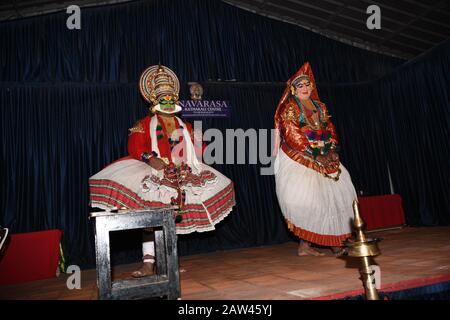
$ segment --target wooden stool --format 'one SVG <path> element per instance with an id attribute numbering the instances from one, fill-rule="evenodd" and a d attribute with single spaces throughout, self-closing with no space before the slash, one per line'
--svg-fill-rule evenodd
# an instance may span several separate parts
<path id="1" fill-rule="evenodd" d="M 99 212 L 91 213 L 90 217 L 95 220 L 95 234 L 97 277 L 97 284 L 99 291 L 99 299 L 141 299 L 165 296 L 169 299 L 176 299 L 180 297 L 180 289 L 178 263 L 176 229 L 173 215 L 174 209 L 164 209 L 152 210 L 148 209 L 144 210 L 134 210 L 118 212 Z M 152 228 L 162 227 L 162 230 L 155 230 L 156 275 L 135 279 L 117 281 L 111 282 L 111 276 L 110 243 L 109 232 L 133 229 L 146 228 Z"/>

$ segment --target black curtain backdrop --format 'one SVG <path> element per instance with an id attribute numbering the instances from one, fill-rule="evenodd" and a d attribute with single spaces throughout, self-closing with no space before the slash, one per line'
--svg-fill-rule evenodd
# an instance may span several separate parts
<path id="1" fill-rule="evenodd" d="M 0 81 L 55 82 L 136 82 L 143 70 L 148 66 L 159 62 L 173 69 L 182 81 L 228 80 L 235 79 L 242 81 L 284 81 L 308 59 L 314 66 L 318 66 L 316 75 L 321 81 L 333 83 L 369 80 L 383 75 L 403 61 L 373 53 L 331 40 L 296 26 L 259 16 L 216 0 L 147 0 L 102 7 L 81 9 L 81 30 L 68 30 L 65 22 L 69 16 L 65 12 L 15 21 L 0 23 L 0 38 L 2 42 L 0 49 Z M 361 28 L 365 28 L 366 17 L 361 16 Z"/>
<path id="2" fill-rule="evenodd" d="M 87 267 L 95 266 L 92 224 L 88 219 L 89 204 L 88 178 L 111 162 L 125 155 L 129 128 L 148 111 L 138 92 L 136 81 L 144 68 L 160 62 L 170 67 L 179 75 L 182 85 L 182 97 L 187 97 L 187 81 L 199 81 L 205 86 L 205 99 L 229 100 L 234 107 L 232 117 L 225 119 L 203 119 L 203 128 L 234 129 L 272 129 L 276 105 L 284 87 L 283 83 L 306 60 L 311 61 L 319 87 L 319 94 L 332 113 L 342 145 L 342 161 L 351 174 L 356 189 L 372 195 L 390 193 L 388 163 L 396 193 L 402 194 L 408 223 L 412 225 L 442 225 L 450 223 L 448 155 L 449 106 L 449 41 L 404 66 L 400 60 L 371 53 L 330 40 L 297 27 L 255 15 L 217 1 L 142 1 L 106 7 L 82 9 L 82 30 L 72 31 L 65 28 L 66 13 L 0 23 L 0 117 L 2 141 L 1 162 L 0 223 L 17 233 L 58 228 L 64 231 L 69 263 Z M 230 216 L 220 224 L 215 232 L 179 236 L 180 255 L 285 242 L 292 239 L 283 221 L 276 197 L 273 176 L 259 175 L 260 164 L 230 165 L 213 165 L 235 182 L 237 205 Z M 113 261 L 120 263 L 139 259 L 139 231 L 112 235 Z M 208 79 L 237 79 L 239 83 L 224 81 L 211 83 Z"/>

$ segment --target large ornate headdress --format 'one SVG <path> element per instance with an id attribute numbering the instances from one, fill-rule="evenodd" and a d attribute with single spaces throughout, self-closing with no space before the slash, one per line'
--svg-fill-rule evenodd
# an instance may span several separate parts
<path id="1" fill-rule="evenodd" d="M 279 127 L 280 123 L 276 120 L 280 118 L 279 111 L 281 110 L 280 106 L 286 102 L 286 101 L 292 94 L 293 89 L 303 80 L 305 79 L 309 80 L 311 84 L 313 89 L 310 97 L 314 100 L 320 100 L 319 98 L 313 73 L 309 62 L 305 62 L 301 67 L 295 74 L 291 76 L 287 82 L 287 85 L 279 102 L 277 106 L 277 110 L 275 116 L 275 127 L 277 130 L 277 135 L 275 139 L 275 145 L 274 154 L 278 153 L 278 148 L 280 144 Z"/>
<path id="2" fill-rule="evenodd" d="M 149 102 L 152 106 L 152 112 L 158 111 L 164 113 L 172 114 L 181 111 L 181 107 L 177 103 L 179 95 L 179 90 L 180 86 L 179 81 L 175 73 L 168 67 L 160 65 L 154 65 L 147 68 L 142 74 L 139 81 L 139 88 L 141 93 L 145 100 Z"/>
<path id="3" fill-rule="evenodd" d="M 295 74 L 291 76 L 287 82 L 287 86 L 279 102 L 278 106 L 285 102 L 288 97 L 292 94 L 292 89 L 297 86 L 300 82 L 305 79 L 309 80 L 313 88 L 311 95 L 311 99 L 320 101 L 317 90 L 316 84 L 310 63 L 306 61 L 301 67 Z"/>

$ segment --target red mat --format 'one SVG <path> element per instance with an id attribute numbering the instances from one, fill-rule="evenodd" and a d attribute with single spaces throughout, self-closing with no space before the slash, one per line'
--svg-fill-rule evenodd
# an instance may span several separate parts
<path id="1" fill-rule="evenodd" d="M 0 285 L 6 285 L 15 284 L 49 278 L 55 277 L 59 259 L 59 245 L 62 233 L 60 230 L 49 230 L 36 232 L 13 234 L 9 236 L 0 255 Z"/>

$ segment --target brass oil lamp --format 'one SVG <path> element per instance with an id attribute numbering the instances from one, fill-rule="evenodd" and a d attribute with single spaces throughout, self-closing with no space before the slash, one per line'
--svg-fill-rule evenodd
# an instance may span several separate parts
<path id="1" fill-rule="evenodd" d="M 360 258 L 361 263 L 359 268 L 365 292 L 366 300 L 379 300 L 380 298 L 375 283 L 374 272 L 371 268 L 372 257 L 382 254 L 378 246 L 379 239 L 366 237 L 364 233 L 365 224 L 359 212 L 358 201 L 354 200 L 353 204 L 354 218 L 353 223 L 355 234 L 355 238 L 350 238 L 343 242 L 348 250 L 348 256 Z"/>

